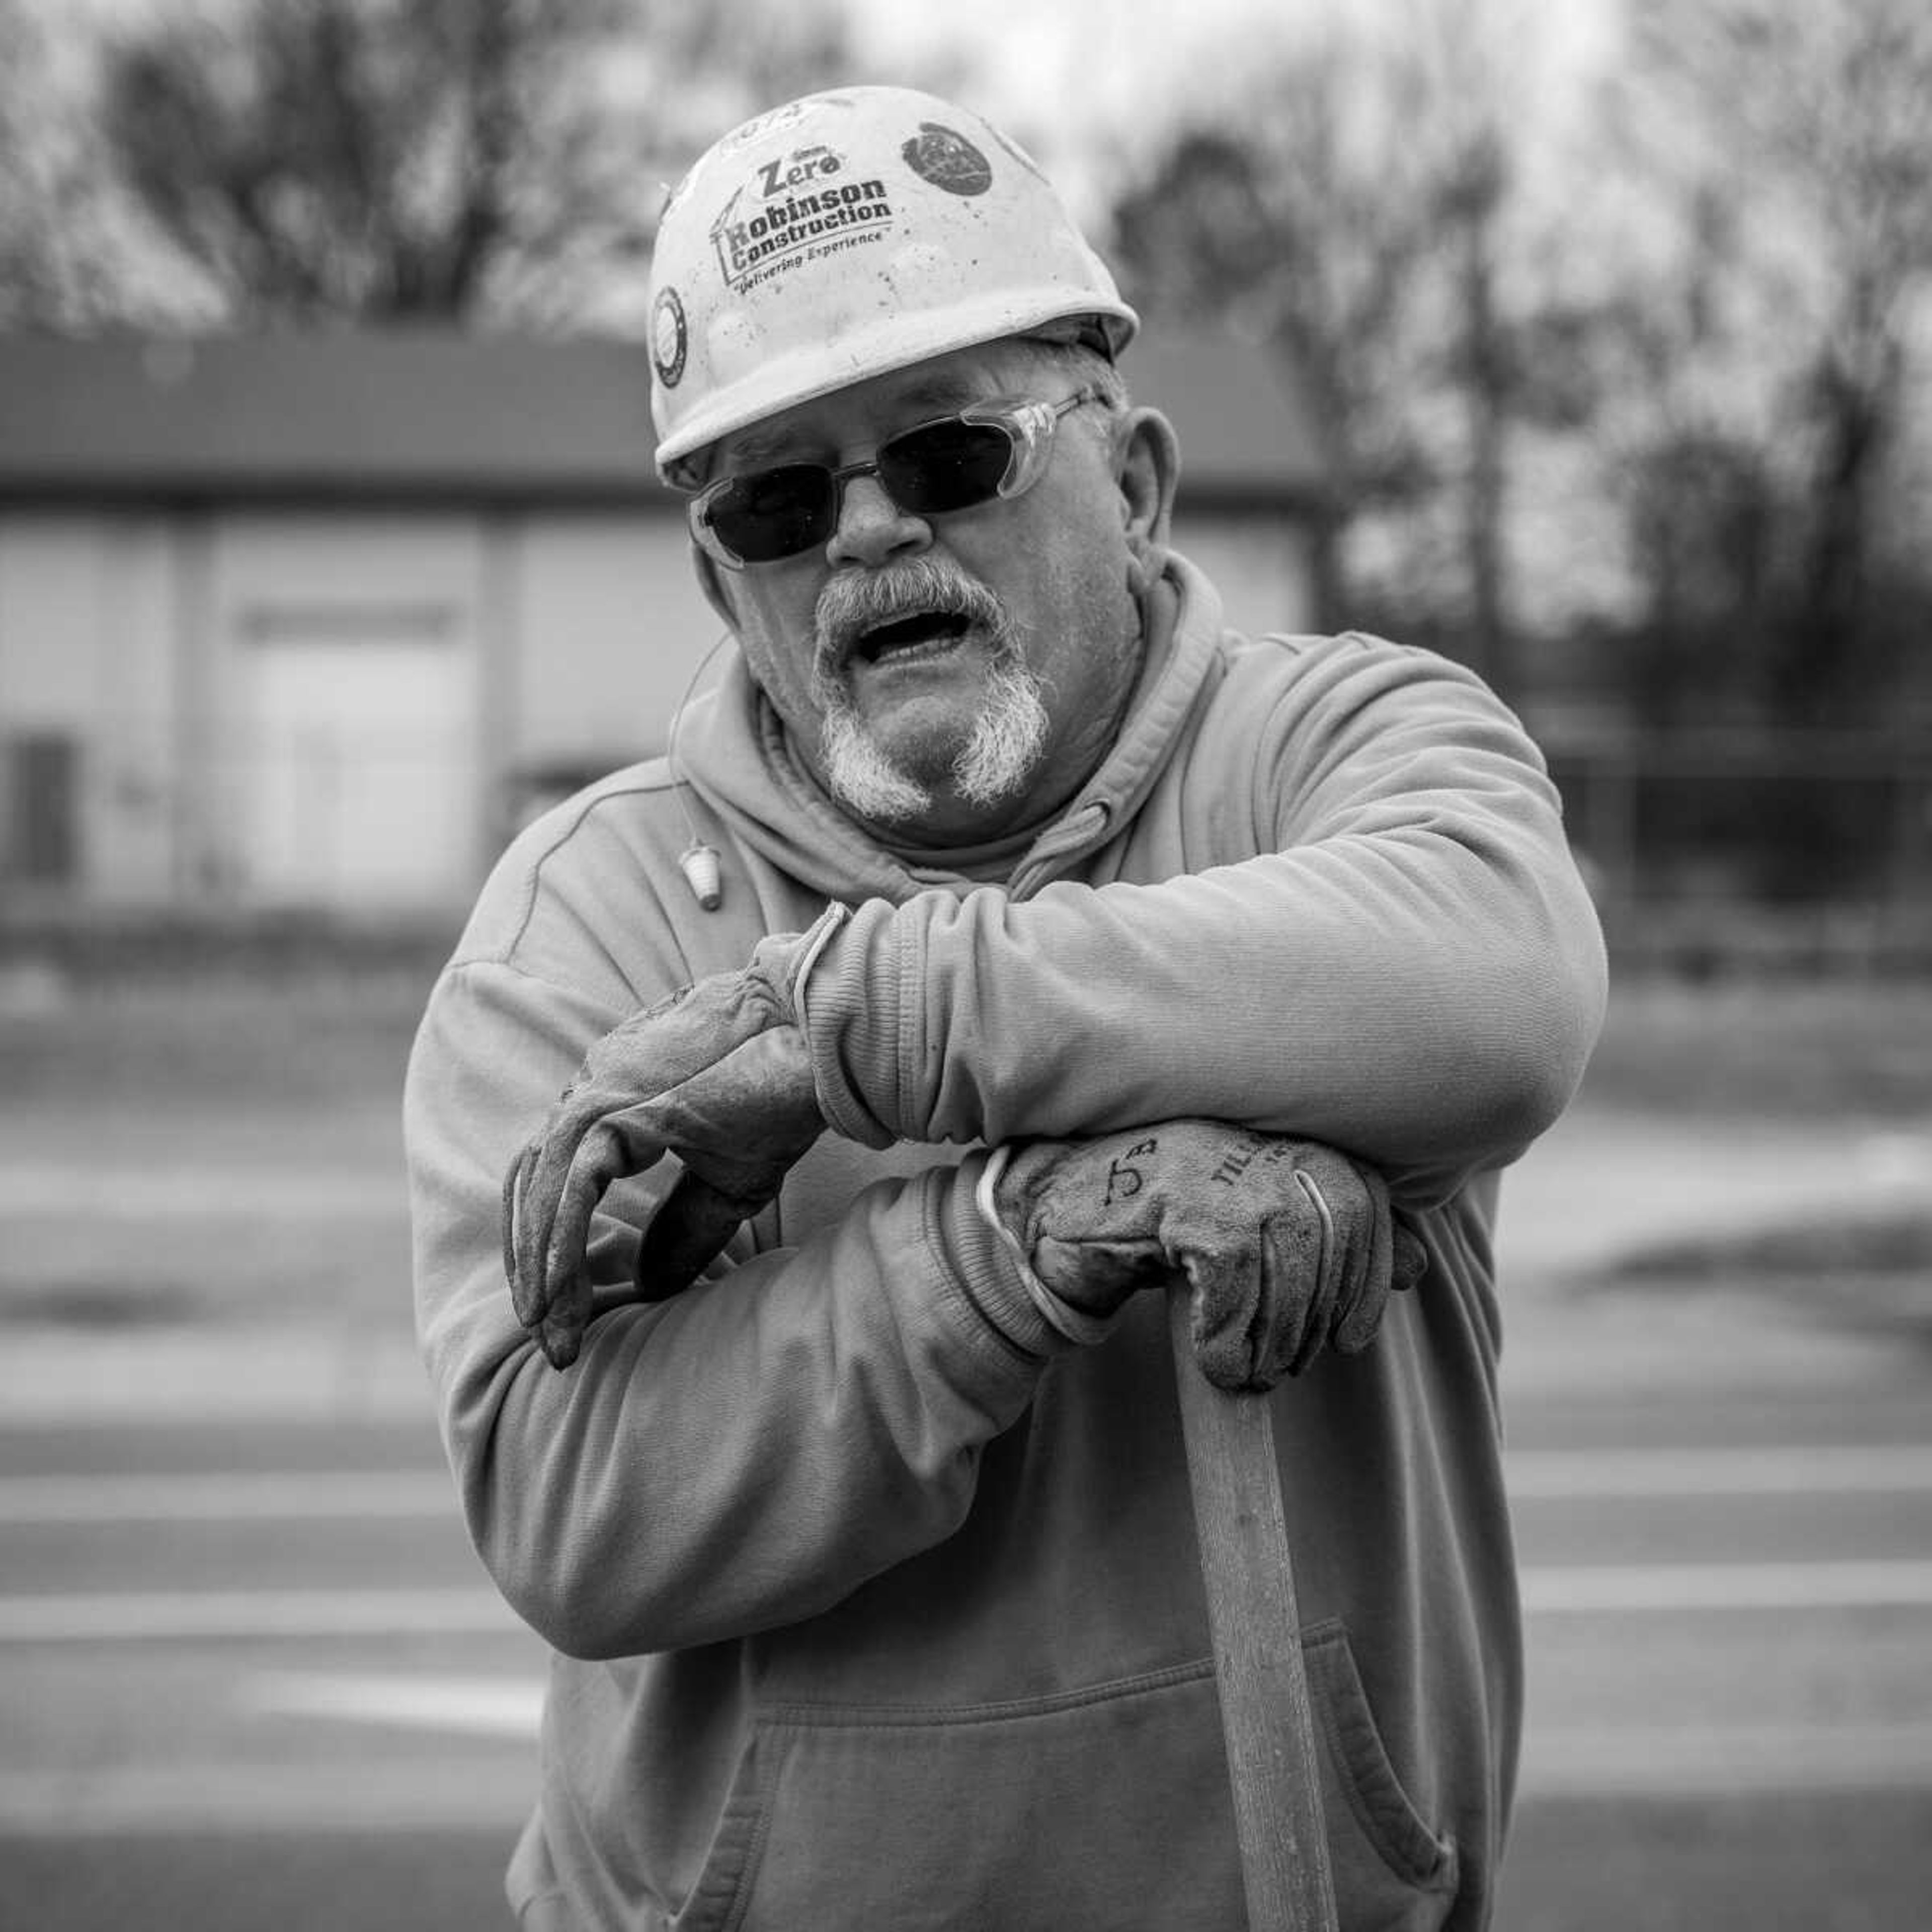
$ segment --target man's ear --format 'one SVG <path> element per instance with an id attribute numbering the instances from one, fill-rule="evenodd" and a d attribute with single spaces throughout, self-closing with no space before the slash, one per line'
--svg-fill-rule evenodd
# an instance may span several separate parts
<path id="1" fill-rule="evenodd" d="M 727 587 L 727 576 L 716 560 L 694 542 L 692 546 L 693 561 L 699 586 L 709 604 L 728 628 L 736 632 L 737 620 Z"/>
<path id="2" fill-rule="evenodd" d="M 1172 507 L 1178 479 L 1179 455 L 1178 438 L 1171 422 L 1159 410 L 1136 406 L 1122 419 L 1117 434 L 1118 482 L 1129 547 L 1152 580 L 1162 569 L 1168 548 Z"/>

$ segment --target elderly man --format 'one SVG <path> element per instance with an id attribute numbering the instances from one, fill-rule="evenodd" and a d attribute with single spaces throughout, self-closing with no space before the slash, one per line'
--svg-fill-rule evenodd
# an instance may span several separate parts
<path id="1" fill-rule="evenodd" d="M 511 1866 L 511 1899 L 527 1928 L 1226 1928 L 1242 1922 L 1242 1888 L 1165 1320 L 1156 1287 L 1185 1278 L 1202 1368 L 1225 1386 L 1271 1389 L 1342 1923 L 1408 1928 L 1485 1922 L 1510 1801 L 1520 1722 L 1520 1637 L 1497 1438 L 1496 1175 L 1568 1102 L 1601 1016 L 1602 947 L 1541 761 L 1508 710 L 1454 664 L 1371 638 L 1234 635 L 1203 575 L 1168 548 L 1176 439 L 1115 369 L 1136 320 L 1030 159 L 974 114 L 924 94 L 859 87 L 796 101 L 724 136 L 670 196 L 656 259 L 653 404 L 662 472 L 688 491 L 696 570 L 736 643 L 716 691 L 676 722 L 670 758 L 617 773 L 549 813 L 503 856 L 429 1004 L 407 1089 L 421 1335 L 471 1534 L 507 1599 L 554 1647 L 538 1804 Z"/>

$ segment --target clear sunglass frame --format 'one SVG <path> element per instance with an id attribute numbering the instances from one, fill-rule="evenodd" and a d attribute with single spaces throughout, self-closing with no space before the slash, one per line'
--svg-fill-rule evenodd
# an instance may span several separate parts
<path id="1" fill-rule="evenodd" d="M 896 506 L 917 518 L 952 514 L 1022 494 L 1037 482 L 1048 463 L 1059 419 L 1084 404 L 1100 399 L 1101 391 L 1090 384 L 1054 404 L 1016 395 L 992 398 L 899 430 L 875 446 L 872 458 L 850 464 L 785 464 L 721 477 L 701 488 L 686 507 L 688 526 L 694 541 L 722 567 L 736 571 L 765 564 L 794 561 L 829 539 L 837 526 L 845 483 L 854 476 L 878 476 Z M 880 458 L 908 438 L 962 424 L 1000 428 L 1007 436 L 1010 452 L 1005 470 L 992 493 L 948 511 L 921 511 L 901 506 L 880 473 Z M 823 532 L 795 550 L 770 559 L 747 560 L 734 550 L 714 526 L 712 508 L 734 488 L 755 478 L 794 469 L 818 472 L 824 478 L 830 508 Z"/>

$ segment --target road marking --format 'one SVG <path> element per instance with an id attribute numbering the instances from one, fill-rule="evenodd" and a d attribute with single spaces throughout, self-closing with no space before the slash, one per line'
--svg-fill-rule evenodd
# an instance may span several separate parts
<path id="1" fill-rule="evenodd" d="M 243 1700 L 250 1707 L 263 1712 L 422 1730 L 516 1738 L 536 1736 L 545 1694 L 542 1679 L 288 1673 L 256 1676 L 244 1687 Z"/>
<path id="2" fill-rule="evenodd" d="M 251 1167 L 244 1173 L 206 1164 L 116 1163 L 106 1170 L 79 1161 L 35 1162 L 14 1159 L 0 1170 L 0 1216 L 12 1219 L 87 1216 L 92 1220 L 175 1221 L 263 1215 L 384 1219 L 407 1216 L 407 1197 L 399 1168 L 377 1168 L 318 1173 L 301 1168 Z"/>
<path id="3" fill-rule="evenodd" d="M 1532 1616 L 1607 1612 L 1932 1607 L 1932 1561 L 1880 1559 L 1528 1567 L 1520 1575 L 1523 1608 Z"/>
<path id="4" fill-rule="evenodd" d="M 535 1802 L 539 1781 L 532 1754 L 525 1748 L 508 1756 L 472 1746 L 461 1756 L 386 1764 L 367 1757 L 347 1765 L 186 1762 L 156 1766 L 112 1766 L 41 1772 L 0 1770 L 0 1827 L 52 1839 L 208 1831 L 313 1833 L 340 1830 L 378 1832 L 446 1830 L 502 1838 L 504 1847 Z"/>
<path id="5" fill-rule="evenodd" d="M 0 1643 L 52 1643 L 299 1638 L 414 1634 L 503 1634 L 526 1629 L 499 1597 L 487 1587 L 391 1589 L 47 1593 L 0 1597 Z M 1520 1576 L 1523 1606 L 1531 1616 L 1600 1613 L 1932 1607 L 1932 1562 L 1907 1559 L 1526 1567 Z"/>
<path id="6" fill-rule="evenodd" d="M 1932 1444 L 1724 1449 L 1526 1451 L 1505 1456 L 1506 1486 L 1513 1499 L 1534 1501 L 1862 1492 L 1894 1494 L 1932 1491 Z"/>
<path id="7" fill-rule="evenodd" d="M 456 1519 L 459 1500 L 452 1478 L 440 1470 L 247 1472 L 0 1477 L 0 1525 L 194 1520 Z M 1932 1444 L 1792 1448 L 1546 1450 L 1513 1453 L 1505 1456 L 1505 1480 L 1512 1498 L 1527 1501 L 1868 1492 L 1874 1495 L 1932 1492 Z"/>
<path id="8" fill-rule="evenodd" d="M 0 1524 L 93 1523 L 124 1522 L 458 1518 L 458 1496 L 451 1477 L 442 1472 L 244 1472 L 177 1474 L 55 1475 L 0 1478 Z"/>
<path id="9" fill-rule="evenodd" d="M 1924 1723 L 1769 1725 L 1588 1726 L 1539 1728 L 1533 1708 L 1523 1744 L 1519 1792 L 1525 1798 L 1615 1794 L 1646 1796 L 1739 1796 L 1783 1792 L 1932 1788 L 1932 1726 Z"/>
<path id="10" fill-rule="evenodd" d="M 0 1642 L 44 1643 L 184 1639 L 209 1640 L 407 1634 L 499 1634 L 524 1629 L 499 1595 L 486 1587 L 440 1588 L 74 1593 L 0 1597 Z"/>

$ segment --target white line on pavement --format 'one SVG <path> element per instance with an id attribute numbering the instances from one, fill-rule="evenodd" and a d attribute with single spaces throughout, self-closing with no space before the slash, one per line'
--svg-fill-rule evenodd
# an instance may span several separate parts
<path id="1" fill-rule="evenodd" d="M 0 1525 L 190 1520 L 220 1521 L 455 1517 L 459 1506 L 452 1479 L 439 1471 L 202 1473 L 175 1474 L 54 1475 L 0 1478 Z"/>
<path id="2" fill-rule="evenodd" d="M 501 1762 L 471 1746 L 465 1755 L 444 1761 L 363 1762 L 344 1765 L 184 1762 L 157 1766 L 117 1766 L 44 1772 L 0 1769 L 0 1828 L 56 1838 L 190 1832 L 466 1831 L 502 1838 L 529 1812 L 538 1788 L 535 1768 L 525 1752 Z"/>
<path id="3" fill-rule="evenodd" d="M 222 1590 L 195 1592 L 138 1592 L 28 1594 L 0 1598 L 0 1642 L 130 1642 L 164 1639 L 220 1640 L 518 1632 L 524 1628 L 496 1592 L 484 1586 L 387 1589 Z"/>
<path id="4" fill-rule="evenodd" d="M 1932 1491 L 1932 1444 L 1765 1448 L 1522 1451 L 1505 1456 L 1505 1475 L 1509 1492 L 1517 1501 L 1865 1492 L 1891 1494 Z"/>
<path id="5" fill-rule="evenodd" d="M 1524 1798 L 1609 1794 L 1730 1796 L 1775 1792 L 1932 1788 L 1932 1726 L 1920 1721 L 1886 1725 L 1821 1722 L 1809 1724 L 1538 1727 L 1533 1708 L 1524 1741 L 1520 1789 Z"/>
<path id="6" fill-rule="evenodd" d="M 0 1478 L 0 1525 L 201 1520 L 454 1518 L 458 1504 L 453 1481 L 437 1470 L 33 1475 Z M 1505 1457 L 1505 1475 L 1512 1497 L 1526 1501 L 1776 1495 L 1932 1492 L 1932 1444 L 1519 1451 Z"/>
<path id="7" fill-rule="evenodd" d="M 1526 1567 L 1521 1575 L 1524 1610 L 1532 1616 L 1579 1613 L 1932 1607 L 1932 1561 L 1875 1559 Z"/>
<path id="8" fill-rule="evenodd" d="M 115 1164 L 111 1173 L 80 1162 L 9 1161 L 0 1170 L 0 1216 L 11 1220 L 84 1215 L 92 1220 L 172 1221 L 263 1215 L 406 1216 L 407 1200 L 399 1166 L 315 1172 L 298 1168 L 253 1166 L 244 1174 L 210 1165 Z"/>
<path id="9" fill-rule="evenodd" d="M 389 1589 L 232 1590 L 188 1592 L 44 1593 L 0 1597 L 0 1642 L 52 1643 L 296 1638 L 425 1633 L 454 1634 L 520 1633 L 524 1628 L 496 1594 L 485 1587 Z M 1624 1612 L 1932 1608 L 1932 1560 L 1874 1560 L 1527 1567 L 1521 1575 L 1523 1606 L 1532 1616 Z"/>
<path id="10" fill-rule="evenodd" d="M 259 1711 L 416 1730 L 518 1738 L 536 1736 L 544 1693 L 542 1679 L 316 1673 L 257 1675 L 244 1688 L 244 1701 Z"/>

